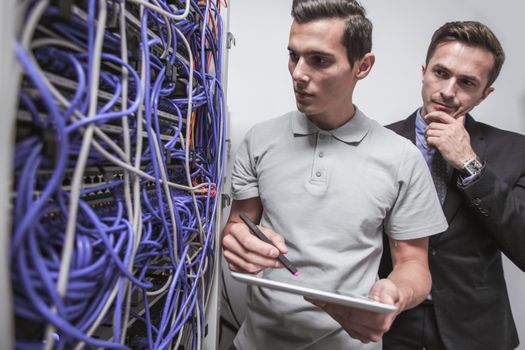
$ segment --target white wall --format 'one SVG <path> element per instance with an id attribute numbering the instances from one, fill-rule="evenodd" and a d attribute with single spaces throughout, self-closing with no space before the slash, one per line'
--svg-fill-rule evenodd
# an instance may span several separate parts
<path id="1" fill-rule="evenodd" d="M 447 21 L 456 20 L 478 20 L 490 26 L 499 38 L 507 54 L 507 59 L 500 75 L 494 86 L 497 90 L 472 113 L 479 120 L 509 130 L 525 133 L 525 48 L 522 35 L 525 31 L 525 23 L 522 19 L 525 9 L 525 3 L 520 1 L 502 0 L 496 3 L 488 0 L 447 0 L 435 1 L 401 0 L 392 1 L 378 0 L 362 0 L 374 25 L 374 39 L 373 50 L 377 58 L 371 74 L 357 86 L 354 102 L 369 116 L 385 124 L 405 117 L 420 105 L 421 68 L 430 38 L 434 30 Z M 228 102 L 231 113 L 231 128 L 232 150 L 235 150 L 247 129 L 255 123 L 281 114 L 295 108 L 290 79 L 287 69 L 287 44 L 289 28 L 291 0 L 232 0 L 230 4 L 230 31 L 235 35 L 237 45 L 229 53 Z M 505 261 L 506 274 L 514 312 L 522 344 L 519 349 L 525 350 L 525 303 L 520 292 L 525 290 L 525 275 L 510 263 Z M 242 315 L 243 288 L 236 284 L 229 285 L 238 312 Z"/>

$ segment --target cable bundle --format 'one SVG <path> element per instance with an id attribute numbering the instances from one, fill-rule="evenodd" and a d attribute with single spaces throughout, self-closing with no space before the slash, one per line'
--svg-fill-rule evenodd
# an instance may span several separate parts
<path id="1" fill-rule="evenodd" d="M 225 117 L 221 75 L 222 22 L 219 3 L 213 1 L 153 0 L 114 1 L 104 0 L 68 1 L 37 0 L 29 4 L 21 39 L 15 46 L 16 54 L 26 76 L 21 90 L 15 157 L 15 188 L 11 255 L 16 317 L 17 348 L 74 349 L 100 347 L 119 349 L 177 349 L 181 344 L 199 350 L 204 334 L 204 319 L 216 252 L 214 225 L 223 170 Z"/>

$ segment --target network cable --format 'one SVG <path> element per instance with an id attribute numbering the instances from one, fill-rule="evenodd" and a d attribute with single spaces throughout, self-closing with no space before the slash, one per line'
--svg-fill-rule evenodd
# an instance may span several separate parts
<path id="1" fill-rule="evenodd" d="M 225 5 L 214 1 L 113 1 L 109 0 L 61 1 L 34 0 L 30 3 L 25 17 L 27 25 L 15 50 L 25 76 L 21 90 L 14 163 L 15 175 L 11 256 L 16 319 L 16 348 L 36 347 L 63 349 L 88 347 L 166 349 L 182 345 L 201 350 L 204 333 L 204 317 L 218 254 L 213 249 L 216 238 L 215 223 L 224 165 L 225 111 L 221 79 L 222 21 L 219 8 Z M 151 310 L 160 304 L 163 311 L 158 316 Z M 70 16 L 63 16 L 64 6 L 70 6 Z"/>

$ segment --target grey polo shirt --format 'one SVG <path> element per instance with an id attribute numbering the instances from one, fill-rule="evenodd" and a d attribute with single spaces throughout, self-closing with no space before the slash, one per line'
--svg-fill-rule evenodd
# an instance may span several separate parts
<path id="1" fill-rule="evenodd" d="M 346 291 L 366 295 L 376 280 L 382 249 L 382 231 L 398 241 L 436 234 L 447 229 L 447 223 L 441 209 L 428 168 L 418 149 L 410 142 L 368 118 L 358 108 L 353 118 L 343 126 L 331 131 L 320 130 L 302 113 L 295 111 L 254 126 L 247 134 L 238 151 L 232 175 L 232 193 L 236 201 L 260 196 L 263 207 L 261 225 L 271 228 L 285 237 L 289 252 L 287 256 L 299 270 L 299 277 L 293 277 L 286 269 L 268 269 L 263 272 L 266 278 L 289 281 L 331 290 Z M 364 345 L 348 336 L 331 317 L 299 296 L 257 287 L 248 287 L 248 314 L 235 340 L 235 345 L 240 349 L 376 349 L 380 344 Z"/>

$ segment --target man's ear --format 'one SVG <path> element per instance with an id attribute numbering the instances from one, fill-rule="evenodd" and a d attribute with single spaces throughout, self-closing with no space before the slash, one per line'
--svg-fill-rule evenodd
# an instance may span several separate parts
<path id="1" fill-rule="evenodd" d="M 476 103 L 476 107 L 478 105 L 490 95 L 494 90 L 494 88 L 492 87 L 487 87 L 483 92 L 483 94 L 479 101 Z"/>
<path id="2" fill-rule="evenodd" d="M 483 100 L 496 89 L 492 88 L 494 87 L 489 87 L 485 89 L 483 93 Z"/>
<path id="3" fill-rule="evenodd" d="M 357 62 L 355 63 L 358 65 L 356 75 L 357 79 L 362 79 L 366 77 L 370 72 L 375 62 L 375 55 L 372 53 L 367 53 Z"/>
<path id="4" fill-rule="evenodd" d="M 424 80 L 424 76 L 426 72 L 426 68 L 427 68 L 425 64 L 423 64 L 422 67 L 422 81 Z"/>

